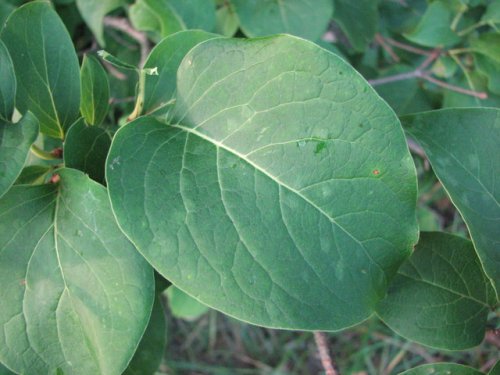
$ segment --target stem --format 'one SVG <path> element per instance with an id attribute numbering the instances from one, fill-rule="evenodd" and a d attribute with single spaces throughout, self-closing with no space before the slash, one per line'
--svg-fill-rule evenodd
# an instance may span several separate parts
<path id="1" fill-rule="evenodd" d="M 473 31 L 477 28 L 482 26 L 486 24 L 486 22 L 482 21 L 480 21 L 458 32 L 457 35 L 460 37 L 464 36 Z"/>
<path id="2" fill-rule="evenodd" d="M 427 74 L 423 74 L 421 77 L 426 80 L 446 89 L 463 94 L 475 97 L 481 99 L 485 99 L 489 98 L 486 92 L 479 92 L 471 90 L 465 89 L 461 87 L 449 84 L 445 82 L 438 80 Z"/>
<path id="3" fill-rule="evenodd" d="M 394 52 L 392 48 L 385 40 L 382 36 L 381 34 L 377 33 L 375 36 L 375 41 L 390 55 L 394 62 L 399 62 L 400 60 L 399 56 Z"/>
<path id="4" fill-rule="evenodd" d="M 131 121 L 135 119 L 141 115 L 144 106 L 145 94 L 145 90 L 146 72 L 143 68 L 141 71 L 140 69 L 139 75 L 138 90 L 136 103 L 133 112 L 128 116 L 127 121 Z"/>
<path id="5" fill-rule="evenodd" d="M 386 77 L 376 79 L 368 80 L 368 81 L 372 86 L 381 85 L 393 82 L 405 80 L 413 78 L 415 78 L 418 76 L 417 71 L 413 71 L 411 72 L 398 74 Z"/>
<path id="6" fill-rule="evenodd" d="M 387 43 L 398 48 L 420 55 L 428 55 L 432 52 L 427 50 L 426 50 L 411 46 L 411 45 L 406 44 L 402 43 L 390 38 L 386 37 L 387 38 L 384 38 Z"/>
<path id="7" fill-rule="evenodd" d="M 315 331 L 314 336 L 320 359 L 326 375 L 338 375 L 338 374 L 334 367 L 332 358 L 329 353 L 326 336 L 323 332 Z"/>
<path id="8" fill-rule="evenodd" d="M 43 160 L 56 160 L 61 159 L 52 152 L 49 152 L 44 150 L 33 144 L 30 149 L 31 152 L 37 157 Z"/>

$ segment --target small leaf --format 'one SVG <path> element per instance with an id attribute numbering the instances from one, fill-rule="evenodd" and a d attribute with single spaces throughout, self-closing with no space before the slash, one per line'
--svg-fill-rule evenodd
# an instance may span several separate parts
<path id="1" fill-rule="evenodd" d="M 349 0 L 334 0 L 335 8 L 333 15 L 333 19 L 337 22 L 343 31 L 347 36 L 354 49 L 361 52 L 365 50 L 369 42 L 372 41 L 377 30 L 379 17 L 377 7 L 377 2 L 370 0 L 359 0 L 355 1 Z"/>
<path id="2" fill-rule="evenodd" d="M 448 109 L 421 113 L 403 117 L 402 120 L 406 130 L 423 147 L 436 174 L 466 223 L 485 272 L 492 281 L 498 294 L 500 291 L 500 223 L 500 190 L 496 188 L 500 185 L 500 155 L 497 151 L 500 143 L 500 109 L 474 108 L 469 109 Z"/>
<path id="3" fill-rule="evenodd" d="M 100 125 L 106 116 L 109 106 L 109 101 L 110 91 L 108 78 L 106 72 L 98 60 L 92 56 L 85 55 L 83 61 L 81 69 L 81 101 L 80 110 L 87 123 L 91 125 Z"/>
<path id="4" fill-rule="evenodd" d="M 280 1 L 256 0 L 252 1 L 244 0 L 231 0 L 240 21 L 241 28 L 245 34 L 250 37 L 263 36 L 281 33 L 286 33 L 312 40 L 316 40 L 325 32 L 333 12 L 333 4 L 332 0 L 316 0 L 313 5 L 307 0 L 294 0 Z"/>
<path id="5" fill-rule="evenodd" d="M 23 113 L 29 110 L 36 116 L 40 123 L 40 131 L 52 137 L 63 138 L 64 132 L 78 117 L 80 102 L 80 85 L 78 60 L 71 40 L 64 25 L 49 3 L 42 1 L 35 1 L 23 5 L 11 14 L 0 36 L 10 53 L 14 66 L 17 82 L 16 107 Z"/>
<path id="6" fill-rule="evenodd" d="M 451 29 L 451 24 L 454 16 L 452 7 L 443 0 L 436 0 L 429 4 L 427 9 L 415 29 L 408 33 L 403 34 L 407 39 L 417 44 L 429 47 L 450 46 L 460 42 L 461 38 Z"/>
<path id="7" fill-rule="evenodd" d="M 166 294 L 168 297 L 168 302 L 172 313 L 175 317 L 187 320 L 195 320 L 208 311 L 209 307 L 197 301 L 197 300 L 183 292 L 183 291 L 172 285 L 166 290 Z"/>
<path id="8" fill-rule="evenodd" d="M 4 43 L 0 40 L 0 116 L 0 121 L 11 121 L 14 108 L 14 100 L 16 92 L 16 79 L 12 61 L 8 51 Z"/>
<path id="9" fill-rule="evenodd" d="M 139 30 L 154 32 L 161 38 L 182 30 L 193 29 L 197 29 L 209 31 L 213 31 L 215 27 L 215 8 L 214 1 L 200 0 L 181 1 L 169 0 L 136 0 L 135 4 L 130 7 L 130 19 L 135 28 Z"/>
<path id="10" fill-rule="evenodd" d="M 488 279 L 484 274 L 471 242 L 460 237 L 438 232 L 422 232 L 420 240 L 413 254 L 398 271 L 397 275 L 389 286 L 388 294 L 377 307 L 377 314 L 393 330 L 405 338 L 425 345 L 448 350 L 463 350 L 480 344 L 483 339 L 490 303 L 494 303 L 494 292 Z"/>
<path id="11" fill-rule="evenodd" d="M 138 68 L 114 56 L 108 52 L 104 50 L 99 50 L 97 53 L 99 57 L 116 67 L 119 68 L 123 69 L 128 70 L 138 71 Z"/>
<path id="12" fill-rule="evenodd" d="M 486 55 L 479 54 L 475 54 L 474 58 L 476 65 L 477 70 L 484 74 L 487 78 L 488 82 L 488 89 L 493 93 L 500 95 L 500 63 L 490 58 Z"/>
<path id="13" fill-rule="evenodd" d="M 81 118 L 69 129 L 64 144 L 64 160 L 66 167 L 77 169 L 86 173 L 94 180 L 103 184 L 105 181 L 104 175 L 105 167 L 105 162 L 109 148 L 111 144 L 111 137 L 106 131 L 98 127 L 91 126 L 87 126 Z"/>
<path id="14" fill-rule="evenodd" d="M 150 75 L 146 76 L 145 84 L 144 113 L 150 113 L 164 106 L 172 103 L 176 89 L 176 75 L 179 65 L 186 54 L 196 45 L 204 41 L 218 37 L 218 35 L 209 33 L 203 31 L 189 30 L 176 33 L 166 38 L 153 48 L 144 66 L 145 69 L 157 68 L 158 75 Z"/>
<path id="15" fill-rule="evenodd" d="M 30 148 L 37 138 L 39 129 L 37 120 L 29 111 L 18 123 L 14 124 L 0 120 L 0 197 L 6 193 L 8 189 L 12 186 L 20 174 L 28 158 Z"/>
<path id="16" fill-rule="evenodd" d="M 106 14 L 122 6 L 127 4 L 127 0 L 76 0 L 76 3 L 81 14 L 91 31 L 92 31 L 100 46 L 104 47 L 105 45 L 103 30 L 103 21 Z"/>
<path id="17" fill-rule="evenodd" d="M 161 301 L 161 294 L 158 294 L 155 299 L 150 319 L 146 330 L 132 359 L 123 375 L 154 375 L 160 366 L 164 354 L 166 343 L 166 330 L 165 313 Z"/>
<path id="18" fill-rule="evenodd" d="M 53 374 L 57 372 L 74 375 L 103 374 L 121 374 L 132 357 L 148 322 L 154 295 L 153 271 L 116 225 L 105 188 L 87 178 L 83 173 L 69 169 L 57 170 L 60 180 L 58 184 L 34 186 L 14 186 L 0 201 L 0 282 L 4 287 L 1 293 L 0 322 L 0 360 L 16 372 L 26 374 Z"/>
<path id="19" fill-rule="evenodd" d="M 486 10 L 481 19 L 482 22 L 492 24 L 500 24 L 500 2 L 496 1 L 492 1 L 487 7 Z"/>
<path id="20" fill-rule="evenodd" d="M 221 7 L 217 9 L 216 14 L 216 24 L 215 31 L 219 34 L 223 35 L 227 37 L 232 37 L 237 31 L 239 27 L 239 19 L 233 6 L 231 2 L 228 1 L 223 3 Z"/>
<path id="21" fill-rule="evenodd" d="M 477 38 L 472 39 L 470 42 L 470 46 L 471 50 L 489 57 L 491 60 L 495 61 L 496 64 L 500 64 L 500 33 L 483 33 Z"/>
<path id="22" fill-rule="evenodd" d="M 357 72 L 342 59 L 303 39 L 284 35 L 250 40 L 217 38 L 200 43 L 185 56 L 177 72 L 175 105 L 164 123 L 146 115 L 121 128 L 114 137 L 107 161 L 106 175 L 113 209 L 121 227 L 160 273 L 178 287 L 201 302 L 235 317 L 257 324 L 280 328 L 337 330 L 357 323 L 371 315 L 376 303 L 385 293 L 386 283 L 409 253 L 418 236 L 415 214 L 416 190 L 415 170 L 397 117 Z"/>
<path id="23" fill-rule="evenodd" d="M 484 373 L 467 366 L 450 363 L 436 363 L 430 364 L 422 365 L 412 369 L 400 373 L 400 375 L 484 375 Z"/>
<path id="24" fill-rule="evenodd" d="M 52 166 L 42 165 L 31 165 L 24 168 L 19 176 L 15 182 L 16 185 L 39 185 L 45 183 L 48 175 L 52 170 Z"/>

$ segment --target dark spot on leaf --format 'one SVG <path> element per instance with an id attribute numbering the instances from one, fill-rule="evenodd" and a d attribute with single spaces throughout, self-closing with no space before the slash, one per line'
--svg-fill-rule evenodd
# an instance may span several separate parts
<path id="1" fill-rule="evenodd" d="M 321 152 L 322 150 L 326 148 L 326 143 L 324 142 L 318 142 L 314 151 L 315 154 L 317 154 Z"/>
<path id="2" fill-rule="evenodd" d="M 374 169 L 372 173 L 375 175 L 379 175 L 380 173 L 381 172 L 377 169 L 375 169 L 375 171 Z"/>

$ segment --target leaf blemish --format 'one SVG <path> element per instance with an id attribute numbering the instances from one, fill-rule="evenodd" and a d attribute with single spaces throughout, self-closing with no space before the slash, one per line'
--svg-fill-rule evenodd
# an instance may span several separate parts
<path id="1" fill-rule="evenodd" d="M 377 176 L 378 174 L 379 176 L 380 172 L 378 169 L 374 169 L 372 172 L 373 174 Z"/>

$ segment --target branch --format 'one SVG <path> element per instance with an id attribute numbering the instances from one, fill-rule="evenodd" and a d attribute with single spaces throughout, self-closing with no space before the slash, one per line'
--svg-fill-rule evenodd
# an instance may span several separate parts
<path id="1" fill-rule="evenodd" d="M 323 332 L 315 331 L 314 336 L 320 359 L 326 375 L 338 375 L 334 367 L 332 359 L 329 353 L 327 342 L 327 338 Z"/>
<path id="2" fill-rule="evenodd" d="M 403 43 L 397 41 L 388 37 L 383 37 L 384 39 L 387 43 L 400 49 L 420 55 L 428 55 L 432 52 L 427 50 L 422 49 Z"/>
<path id="3" fill-rule="evenodd" d="M 385 40 L 379 32 L 375 36 L 375 41 L 390 55 L 394 62 L 399 62 L 400 60 L 399 56 L 394 52 L 392 48 Z"/>
<path id="4" fill-rule="evenodd" d="M 150 50 L 150 44 L 146 34 L 135 29 L 132 26 L 127 19 L 124 18 L 108 16 L 104 18 L 104 25 L 115 29 L 120 31 L 126 34 L 138 42 L 140 49 L 141 56 L 140 63 L 141 69 L 149 54 Z"/>

